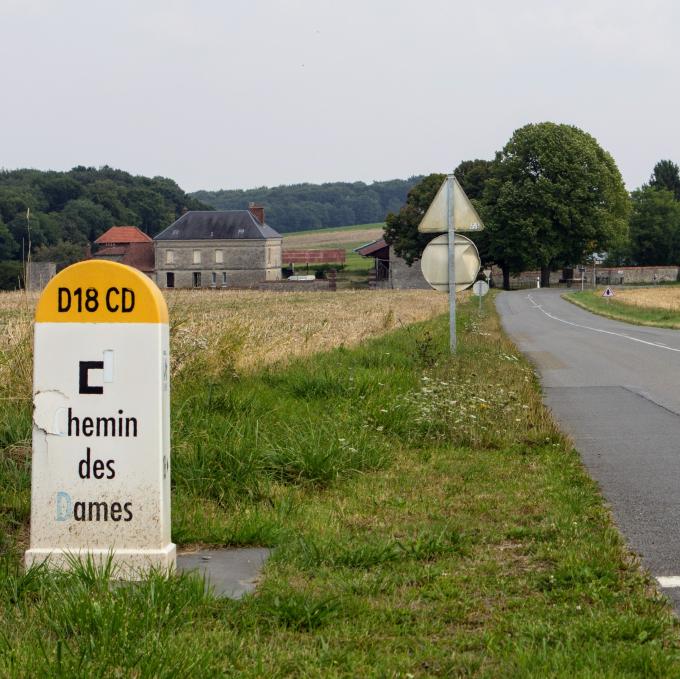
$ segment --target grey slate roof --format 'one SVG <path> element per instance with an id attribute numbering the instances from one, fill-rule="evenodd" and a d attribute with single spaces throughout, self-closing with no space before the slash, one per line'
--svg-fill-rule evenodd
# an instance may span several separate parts
<path id="1" fill-rule="evenodd" d="M 156 236 L 153 240 L 196 240 L 239 239 L 261 239 L 282 238 L 280 234 L 266 224 L 262 224 L 247 210 L 229 210 L 227 211 L 190 211 L 186 213 Z"/>

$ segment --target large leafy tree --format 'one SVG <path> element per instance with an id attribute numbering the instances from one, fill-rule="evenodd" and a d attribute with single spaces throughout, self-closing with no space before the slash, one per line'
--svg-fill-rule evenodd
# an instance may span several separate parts
<path id="1" fill-rule="evenodd" d="M 410 264 L 420 257 L 425 246 L 433 238 L 433 234 L 420 234 L 416 229 L 447 175 L 434 172 L 420 180 L 408 193 L 406 202 L 398 212 L 388 214 L 386 219 L 385 240 L 394 246 L 395 253 Z M 461 162 L 453 172 L 465 192 L 477 205 L 483 194 L 485 184 L 491 175 L 493 161 L 476 159 Z M 486 249 L 485 233 L 473 234 L 482 254 Z"/>
<path id="2" fill-rule="evenodd" d="M 673 193 L 665 188 L 655 188 L 651 186 L 644 186 L 632 193 L 633 210 L 630 222 L 631 255 L 634 262 L 639 265 L 653 265 L 676 264 L 680 261 L 680 202 L 675 199 Z"/>
<path id="3" fill-rule="evenodd" d="M 494 165 L 493 161 L 478 159 L 463 161 L 455 168 L 453 173 L 466 194 L 475 206 L 480 215 L 484 219 L 484 212 L 483 197 L 487 181 L 492 177 Z M 494 259 L 490 253 L 491 244 L 488 230 L 464 234 L 474 241 L 478 249 L 482 262 L 490 262 Z"/>
<path id="4" fill-rule="evenodd" d="M 86 256 L 85 246 L 74 243 L 61 241 L 53 245 L 43 246 L 37 249 L 33 256 L 33 261 L 43 261 L 56 262 L 57 272 L 74 263 L 80 261 Z"/>
<path id="5" fill-rule="evenodd" d="M 676 200 L 680 200 L 680 169 L 677 164 L 670 160 L 661 160 L 655 166 L 649 181 L 649 185 L 654 188 L 661 188 L 669 190 L 673 195 Z"/>
<path id="6" fill-rule="evenodd" d="M 48 211 L 61 211 L 69 201 L 77 199 L 82 194 L 82 186 L 74 179 L 62 173 L 46 172 L 44 175 L 39 177 L 35 184 L 45 197 Z"/>
<path id="7" fill-rule="evenodd" d="M 393 245 L 396 255 L 403 258 L 410 265 L 421 256 L 423 249 L 432 238 L 432 234 L 420 234 L 417 229 L 419 224 L 445 178 L 444 174 L 433 173 L 427 176 L 417 183 L 408 193 L 405 205 L 396 213 L 391 213 L 386 216 L 385 239 L 388 244 Z"/>
<path id="8" fill-rule="evenodd" d="M 497 155 L 493 170 L 493 176 L 486 184 L 483 215 L 486 219 L 492 255 L 506 272 L 517 272 L 533 266 L 540 268 L 543 285 L 549 285 L 550 271 L 564 265 L 577 263 L 589 252 L 602 250 L 626 232 L 629 198 L 614 159 L 603 150 L 592 136 L 573 126 L 546 122 L 527 125 L 515 131 L 508 143 Z"/>
<path id="9" fill-rule="evenodd" d="M 0 171 L 0 220 L 9 232 L 0 228 L 0 256 L 18 259 L 27 254 L 29 245 L 34 253 L 39 247 L 48 252 L 50 247 L 65 243 L 83 244 L 94 239 L 112 225 L 136 225 L 152 235 L 166 227 L 186 209 L 211 209 L 185 193 L 169 178 L 134 176 L 126 172 L 105 166 L 99 169 L 79 166 L 68 172 L 44 172 L 37 170 Z M 30 207 L 30 228 L 26 213 Z M 61 252 L 60 245 L 54 252 Z"/>
<path id="10" fill-rule="evenodd" d="M 72 243 L 83 243 L 94 240 L 107 229 L 116 223 L 114 217 L 105 207 L 86 198 L 80 198 L 68 202 L 59 216 L 65 240 Z"/>
<path id="11" fill-rule="evenodd" d="M 462 161 L 455 169 L 453 173 L 466 194 L 472 201 L 482 199 L 483 194 L 486 183 L 492 176 L 494 161 L 479 159 Z"/>

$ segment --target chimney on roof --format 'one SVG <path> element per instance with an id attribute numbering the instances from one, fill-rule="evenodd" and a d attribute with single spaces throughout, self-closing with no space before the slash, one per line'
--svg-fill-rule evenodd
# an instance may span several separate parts
<path id="1" fill-rule="evenodd" d="M 265 220 L 264 207 L 256 205 L 254 202 L 250 202 L 248 208 L 250 213 L 257 219 L 260 224 L 264 224 Z"/>

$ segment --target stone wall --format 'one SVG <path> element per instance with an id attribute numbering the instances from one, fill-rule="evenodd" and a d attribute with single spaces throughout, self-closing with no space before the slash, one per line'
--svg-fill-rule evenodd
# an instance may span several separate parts
<path id="1" fill-rule="evenodd" d="M 155 242 L 156 266 L 156 281 L 160 288 L 168 287 L 168 274 L 174 274 L 174 288 L 207 287 L 249 287 L 264 281 L 281 280 L 281 239 L 253 240 L 238 240 L 184 240 L 180 241 L 164 240 Z M 197 285 L 196 275 L 201 278 Z"/>
<path id="2" fill-rule="evenodd" d="M 680 274 L 680 266 L 619 267 L 608 267 L 596 266 L 595 271 L 595 277 L 597 285 L 644 284 L 667 281 L 677 281 Z M 536 282 L 540 275 L 540 270 L 530 270 L 510 277 L 510 288 L 536 287 Z M 575 266 L 571 282 L 565 279 L 563 270 L 551 272 L 550 277 L 551 286 L 565 285 L 569 284 L 573 287 L 580 287 L 581 274 Z M 502 273 L 499 267 L 493 266 L 492 271 L 492 277 L 494 285 L 499 288 L 503 285 Z M 593 280 L 593 266 L 588 266 L 583 274 L 585 287 L 592 286 Z"/>
<path id="3" fill-rule="evenodd" d="M 51 278 L 55 276 L 56 272 L 56 262 L 36 262 L 30 261 L 27 266 L 27 278 L 26 285 L 28 290 L 38 291 L 42 291 Z"/>
<path id="4" fill-rule="evenodd" d="M 622 278 L 624 284 L 631 283 L 648 283 L 668 281 L 677 281 L 680 271 L 680 267 L 676 266 L 659 266 L 653 267 L 597 267 L 596 272 L 596 277 L 601 278 L 608 277 L 612 283 L 619 282 Z M 592 280 L 592 269 L 590 269 L 590 276 Z"/>

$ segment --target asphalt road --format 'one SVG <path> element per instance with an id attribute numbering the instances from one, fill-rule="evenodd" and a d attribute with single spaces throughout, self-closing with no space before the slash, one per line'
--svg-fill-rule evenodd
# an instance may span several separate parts
<path id="1" fill-rule="evenodd" d="M 563 300 L 564 290 L 533 290 L 501 293 L 496 300 L 504 327 L 522 352 L 534 363 L 541 377 L 545 401 L 563 430 L 572 437 L 590 474 L 599 484 L 617 523 L 633 551 L 640 554 L 645 565 L 680 612 L 680 331 L 635 326 L 594 315 Z"/>

